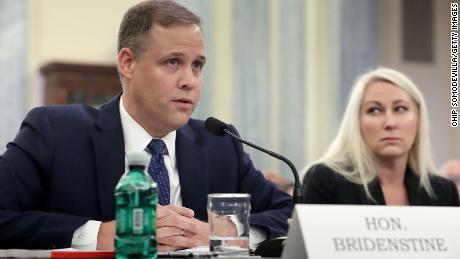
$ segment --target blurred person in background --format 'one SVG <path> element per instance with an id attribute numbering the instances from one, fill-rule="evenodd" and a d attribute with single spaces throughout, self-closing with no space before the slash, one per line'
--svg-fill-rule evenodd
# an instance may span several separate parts
<path id="1" fill-rule="evenodd" d="M 289 181 L 278 171 L 274 169 L 268 169 L 264 171 L 264 178 L 268 180 L 275 184 L 281 190 L 285 192 L 291 196 L 293 196 L 294 183 Z"/>

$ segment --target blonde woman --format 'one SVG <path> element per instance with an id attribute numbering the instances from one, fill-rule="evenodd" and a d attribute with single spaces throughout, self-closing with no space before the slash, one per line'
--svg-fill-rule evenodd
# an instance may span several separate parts
<path id="1" fill-rule="evenodd" d="M 380 68 L 363 75 L 359 78 L 353 90 L 338 134 L 323 157 L 309 168 L 303 180 L 303 188 L 304 202 L 318 204 L 358 204 L 459 206 L 458 193 L 454 183 L 434 174 L 435 170 L 431 158 L 426 104 L 421 93 L 413 82 L 400 72 L 386 68 Z"/>

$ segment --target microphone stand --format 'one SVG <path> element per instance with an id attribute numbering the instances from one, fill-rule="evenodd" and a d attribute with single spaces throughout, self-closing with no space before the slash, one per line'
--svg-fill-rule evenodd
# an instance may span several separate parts
<path id="1" fill-rule="evenodd" d="M 223 132 L 235 139 L 245 144 L 263 152 L 271 156 L 281 160 L 283 161 L 289 166 L 293 173 L 294 177 L 294 187 L 293 200 L 294 204 L 300 203 L 302 202 L 302 198 L 301 187 L 299 178 L 298 173 L 291 161 L 281 155 L 254 144 L 247 141 L 241 138 L 237 135 L 225 128 L 226 129 L 222 129 Z"/>

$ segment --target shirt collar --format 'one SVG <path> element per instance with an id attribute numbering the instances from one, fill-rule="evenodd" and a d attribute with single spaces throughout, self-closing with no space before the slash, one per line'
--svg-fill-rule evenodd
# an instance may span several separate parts
<path id="1" fill-rule="evenodd" d="M 153 138 L 147 131 L 132 118 L 125 109 L 123 103 L 123 94 L 120 99 L 119 107 L 120 113 L 121 122 L 123 131 L 125 146 L 125 152 L 134 151 L 147 150 L 147 146 Z M 170 157 L 172 161 L 175 161 L 175 147 L 176 131 L 170 132 L 161 139 L 165 142 L 167 148 L 167 152 Z"/>

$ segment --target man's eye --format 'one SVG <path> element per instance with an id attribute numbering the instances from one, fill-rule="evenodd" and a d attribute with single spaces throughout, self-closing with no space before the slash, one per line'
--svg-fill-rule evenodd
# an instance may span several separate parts
<path id="1" fill-rule="evenodd" d="M 174 66 L 178 65 L 178 60 L 174 58 L 175 59 L 168 59 L 166 63 L 169 65 Z"/>
<path id="2" fill-rule="evenodd" d="M 203 62 L 199 61 L 195 61 L 197 62 L 193 62 L 192 67 L 194 70 L 202 70 L 203 66 L 204 66 Z"/>

